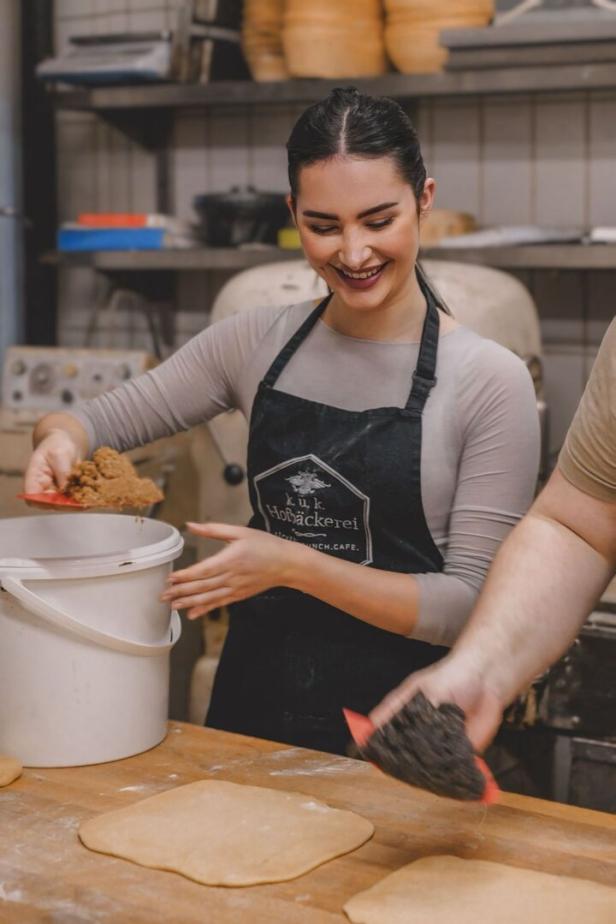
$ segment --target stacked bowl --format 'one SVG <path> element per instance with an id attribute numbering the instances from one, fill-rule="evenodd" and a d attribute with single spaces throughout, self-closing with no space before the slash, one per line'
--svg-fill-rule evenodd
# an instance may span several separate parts
<path id="1" fill-rule="evenodd" d="M 265 81 L 284 80 L 289 76 L 284 57 L 282 42 L 283 13 L 285 4 L 284 0 L 244 0 L 242 28 L 242 48 L 254 81 Z"/>
<path id="2" fill-rule="evenodd" d="M 439 34 L 441 30 L 455 28 L 484 27 L 490 22 L 494 13 L 494 0 L 398 0 L 384 0 L 386 13 L 385 44 L 388 54 L 396 68 L 403 73 L 430 73 L 442 70 L 448 51 L 439 44 Z"/>
<path id="3" fill-rule="evenodd" d="M 283 44 L 289 75 L 296 77 L 320 77 L 329 79 L 379 75 L 387 71 L 383 37 L 382 0 L 353 0 L 352 4 L 344 0 L 286 0 L 283 24 Z"/>

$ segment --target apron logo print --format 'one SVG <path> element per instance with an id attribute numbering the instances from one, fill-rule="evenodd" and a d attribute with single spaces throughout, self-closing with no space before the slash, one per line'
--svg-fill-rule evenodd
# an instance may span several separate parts
<path id="1" fill-rule="evenodd" d="M 315 494 L 317 489 L 330 488 L 332 484 L 322 481 L 314 471 L 302 470 L 297 474 L 284 479 L 290 483 L 295 493 L 303 497 Z M 300 531 L 294 528 L 293 532 L 296 537 L 317 538 L 323 538 L 327 536 L 327 533 L 321 532 L 312 532 Z M 287 495 L 286 500 L 286 504 L 290 507 L 294 506 L 294 502 L 292 498 Z M 315 501 L 314 508 L 319 509 L 323 507 L 322 503 Z"/>
<path id="2" fill-rule="evenodd" d="M 291 484 L 294 492 L 302 496 L 314 494 L 317 489 L 327 488 L 331 487 L 331 484 L 321 481 L 315 471 L 302 470 L 297 474 L 284 479 Z"/>
<path id="3" fill-rule="evenodd" d="M 306 543 L 316 549 L 364 564 L 372 562 L 372 541 L 369 524 L 370 499 L 353 484 L 316 456 L 311 454 L 285 461 L 256 476 L 253 481 L 258 503 L 267 531 L 280 537 Z M 326 489 L 326 496 L 319 496 Z"/>

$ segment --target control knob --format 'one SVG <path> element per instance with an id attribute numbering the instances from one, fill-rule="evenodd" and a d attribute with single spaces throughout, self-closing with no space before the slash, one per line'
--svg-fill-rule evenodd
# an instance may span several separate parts
<path id="1" fill-rule="evenodd" d="M 229 463 L 224 467 L 223 474 L 224 480 L 230 485 L 235 486 L 241 484 L 244 479 L 245 475 L 243 468 L 239 464 L 233 463 Z"/>
<path id="2" fill-rule="evenodd" d="M 52 391 L 54 380 L 54 372 L 52 366 L 48 363 L 40 363 L 31 371 L 30 382 L 31 391 L 35 394 L 47 394 Z"/>
<path id="3" fill-rule="evenodd" d="M 25 374 L 27 368 L 25 363 L 22 359 L 17 359 L 11 364 L 10 369 L 10 373 L 17 376 Z"/>

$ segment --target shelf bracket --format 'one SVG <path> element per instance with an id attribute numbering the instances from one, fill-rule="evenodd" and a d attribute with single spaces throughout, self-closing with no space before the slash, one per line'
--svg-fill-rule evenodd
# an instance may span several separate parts
<path id="1" fill-rule="evenodd" d="M 173 114 L 171 109 L 158 109 L 154 112 L 146 108 L 128 109 L 98 109 L 98 115 L 114 128 L 122 133 L 129 139 L 150 151 L 161 150 L 168 145 L 173 125 Z"/>

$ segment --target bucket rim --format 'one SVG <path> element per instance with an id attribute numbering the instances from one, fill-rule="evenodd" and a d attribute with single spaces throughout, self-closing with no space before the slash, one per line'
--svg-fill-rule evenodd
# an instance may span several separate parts
<path id="1" fill-rule="evenodd" d="M 78 556 L 38 557 L 26 558 L 21 556 L 0 558 L 0 575 L 18 572 L 21 577 L 48 579 L 59 577 L 89 577 L 121 572 L 137 571 L 172 561 L 181 555 L 184 545 L 184 540 L 178 529 L 165 521 L 146 517 L 138 517 L 137 519 L 154 523 L 167 529 L 169 533 L 161 539 L 141 545 L 137 545 L 105 554 L 86 554 Z M 29 522 L 55 517 L 75 521 L 75 517 L 95 517 L 108 521 L 112 518 L 125 518 L 127 514 L 107 514 L 82 512 L 78 514 L 48 514 L 42 517 L 29 517 Z M 23 523 L 23 518 L 12 518 L 2 521 L 4 526 L 18 520 Z"/>

